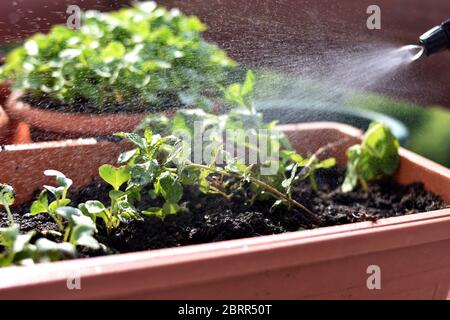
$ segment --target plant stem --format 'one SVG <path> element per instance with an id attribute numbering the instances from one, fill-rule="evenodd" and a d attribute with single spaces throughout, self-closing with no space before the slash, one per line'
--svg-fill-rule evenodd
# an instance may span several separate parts
<path id="1" fill-rule="evenodd" d="M 68 240 L 71 229 L 71 228 L 69 225 L 65 231 L 63 241 L 66 242 L 68 241 L 66 240 Z"/>
<path id="2" fill-rule="evenodd" d="M 7 213 L 8 218 L 10 226 L 11 224 L 11 227 L 14 223 L 14 219 L 8 204 L 3 204 Z"/>
<path id="3" fill-rule="evenodd" d="M 364 178 L 359 177 L 359 180 L 362 188 L 365 193 L 369 192 L 369 188 L 367 183 Z"/>
<path id="4" fill-rule="evenodd" d="M 289 198 L 289 197 L 268 184 L 260 180 L 250 176 L 249 179 L 254 183 L 260 186 L 269 191 L 278 197 L 284 200 L 289 203 L 294 205 L 307 213 L 309 217 L 319 224 L 321 223 L 316 214 L 315 214 L 310 210 L 300 203 L 293 199 Z M 241 178 L 241 175 L 216 169 L 205 165 L 197 164 L 190 164 L 189 166 L 211 171 L 212 172 L 230 177 Z"/>

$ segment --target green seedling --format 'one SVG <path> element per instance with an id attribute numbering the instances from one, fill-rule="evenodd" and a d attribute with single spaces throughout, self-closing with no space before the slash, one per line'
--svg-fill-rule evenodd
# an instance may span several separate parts
<path id="1" fill-rule="evenodd" d="M 31 265 L 40 262 L 56 261 L 65 258 L 72 258 L 76 256 L 76 252 L 75 248 L 72 244 L 64 242 L 62 243 L 57 243 L 44 238 L 40 238 L 36 240 L 35 244 L 31 243 L 32 238 L 36 236 L 36 232 L 32 231 L 25 234 L 20 234 L 20 229 L 18 224 L 14 224 L 7 228 L 0 228 L 0 244 L 4 247 L 4 251 L 0 255 L 0 267 L 6 267 L 12 265 Z"/>
<path id="2" fill-rule="evenodd" d="M 103 180 L 114 188 L 108 193 L 112 204 L 107 208 L 104 204 L 97 200 L 92 200 L 79 205 L 79 209 L 86 215 L 90 216 L 94 222 L 99 218 L 104 222 L 108 232 L 118 227 L 121 221 L 128 219 L 137 219 L 139 218 L 136 210 L 129 201 L 129 199 L 133 194 L 132 190 L 130 191 L 121 191 L 120 187 L 130 179 L 131 177 L 128 167 L 124 166 L 120 167 L 115 167 L 111 165 L 102 165 L 99 169 L 99 175 Z"/>
<path id="3" fill-rule="evenodd" d="M 99 243 L 93 236 L 95 232 L 97 232 L 96 226 L 94 222 L 90 217 L 83 214 L 82 211 L 76 208 L 68 207 L 61 207 L 56 210 L 56 214 L 61 217 L 65 219 L 68 223 L 64 233 L 64 242 L 68 241 L 70 243 L 75 246 L 83 246 L 88 247 L 94 249 L 99 249 L 100 247 Z"/>
<path id="4" fill-rule="evenodd" d="M 61 218 L 55 213 L 58 208 L 66 206 L 70 204 L 71 200 L 67 198 L 68 189 L 69 189 L 73 182 L 62 173 L 58 171 L 54 170 L 47 170 L 43 172 L 46 176 L 50 176 L 55 177 L 56 181 L 58 185 L 57 187 L 45 185 L 43 190 L 40 194 L 37 200 L 34 201 L 30 209 L 30 213 L 34 215 L 38 214 L 45 213 L 49 214 L 57 224 L 61 232 L 64 228 Z M 54 201 L 49 202 L 48 198 L 48 194 L 52 194 Z"/>
<path id="5" fill-rule="evenodd" d="M 397 140 L 388 127 L 380 122 L 374 120 L 370 125 L 364 136 L 362 143 L 351 147 L 347 151 L 348 160 L 346 176 L 341 189 L 345 192 L 351 192 L 359 183 L 364 191 L 368 192 L 369 188 L 368 182 L 388 176 L 393 175 L 398 168 L 399 160 L 398 152 L 399 144 Z"/>
<path id="6" fill-rule="evenodd" d="M 311 185 L 312 189 L 316 192 L 318 191 L 318 186 L 315 177 L 315 172 L 319 169 L 328 169 L 336 165 L 336 158 L 328 158 L 324 160 L 320 161 L 315 153 L 308 158 L 304 158 L 295 151 L 284 151 L 283 154 L 284 160 L 288 170 L 291 170 L 291 174 L 290 177 L 283 181 L 283 187 L 287 189 L 287 194 L 291 194 L 294 185 L 296 181 L 308 179 Z"/>
<path id="7" fill-rule="evenodd" d="M 5 209 L 7 213 L 9 223 L 11 226 L 14 222 L 14 219 L 9 206 L 13 205 L 15 198 L 15 194 L 14 190 L 10 185 L 4 184 L 0 184 L 0 203 Z"/>

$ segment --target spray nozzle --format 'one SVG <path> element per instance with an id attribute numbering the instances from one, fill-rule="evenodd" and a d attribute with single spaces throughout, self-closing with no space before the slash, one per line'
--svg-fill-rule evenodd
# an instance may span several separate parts
<path id="1" fill-rule="evenodd" d="M 424 49 L 424 54 L 428 56 L 429 55 L 448 49 L 450 50 L 450 19 L 440 25 L 433 28 L 428 31 L 421 36 L 420 37 L 420 44 Z"/>

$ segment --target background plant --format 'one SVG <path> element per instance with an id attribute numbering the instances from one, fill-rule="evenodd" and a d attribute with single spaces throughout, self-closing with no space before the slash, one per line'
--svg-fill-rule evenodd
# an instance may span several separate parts
<path id="1" fill-rule="evenodd" d="M 23 90 L 38 98 L 46 96 L 61 103 L 74 104 L 78 102 L 87 102 L 100 110 L 107 105 L 120 103 L 126 101 L 129 111 L 137 110 L 142 111 L 142 106 L 150 106 L 155 109 L 163 109 L 168 107 L 193 106 L 209 109 L 213 107 L 213 98 L 220 94 L 220 89 L 227 81 L 227 71 L 232 70 L 235 64 L 224 51 L 204 40 L 201 33 L 207 28 L 194 16 L 189 17 L 174 9 L 169 11 L 151 2 L 143 2 L 116 12 L 104 13 L 89 10 L 82 15 L 82 27 L 78 30 L 72 30 L 64 26 L 54 26 L 48 34 L 36 34 L 9 54 L 0 74 L 2 80 L 14 80 L 14 88 Z"/>

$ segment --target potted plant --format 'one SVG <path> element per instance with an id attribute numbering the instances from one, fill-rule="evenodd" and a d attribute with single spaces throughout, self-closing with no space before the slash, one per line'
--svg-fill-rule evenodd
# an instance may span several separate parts
<path id="1" fill-rule="evenodd" d="M 0 73 L 1 79 L 12 81 L 12 93 L 5 107 L 11 118 L 29 125 L 32 129 L 32 134 L 46 140 L 63 137 L 67 138 L 106 135 L 119 131 L 130 131 L 147 113 L 170 112 L 177 109 L 199 107 L 211 111 L 221 100 L 222 87 L 227 83 L 228 72 L 236 65 L 221 49 L 203 39 L 202 34 L 206 27 L 194 16 L 189 17 L 174 9 L 169 11 L 151 2 L 140 2 L 131 7 L 108 13 L 89 11 L 83 13 L 81 26 L 77 31 L 61 25 L 54 26 L 48 34 L 36 34 L 8 55 Z"/>
<path id="2" fill-rule="evenodd" d="M 363 138 L 359 130 L 343 125 L 328 123 L 290 125 L 274 129 L 274 123 L 263 123 L 261 114 L 256 113 L 250 99 L 253 77 L 250 71 L 244 84 L 232 84 L 225 91 L 225 97 L 238 107 L 225 114 L 213 115 L 200 110 L 179 110 L 173 118 L 151 115 L 132 133 L 119 133 L 126 141 L 98 141 L 94 139 L 36 144 L 32 146 L 7 146 L 1 151 L 0 202 L 3 207 L 0 262 L 8 268 L 0 270 L 0 297 L 17 298 L 338 298 L 364 297 L 369 298 L 415 297 L 444 298 L 448 293 L 450 281 L 450 257 L 446 254 L 450 240 L 450 213 L 445 204 L 450 200 L 449 170 L 402 149 L 388 128 L 380 122 L 372 123 Z M 374 265 L 382 271 L 382 290 L 372 290 L 367 273 Z M 42 264 L 31 267 L 11 267 L 12 263 L 25 265 L 71 258 L 77 255 L 90 258 Z M 83 290 L 68 290 L 67 282 L 75 278 L 80 279 Z M 32 189 L 46 185 L 33 199 Z"/>

